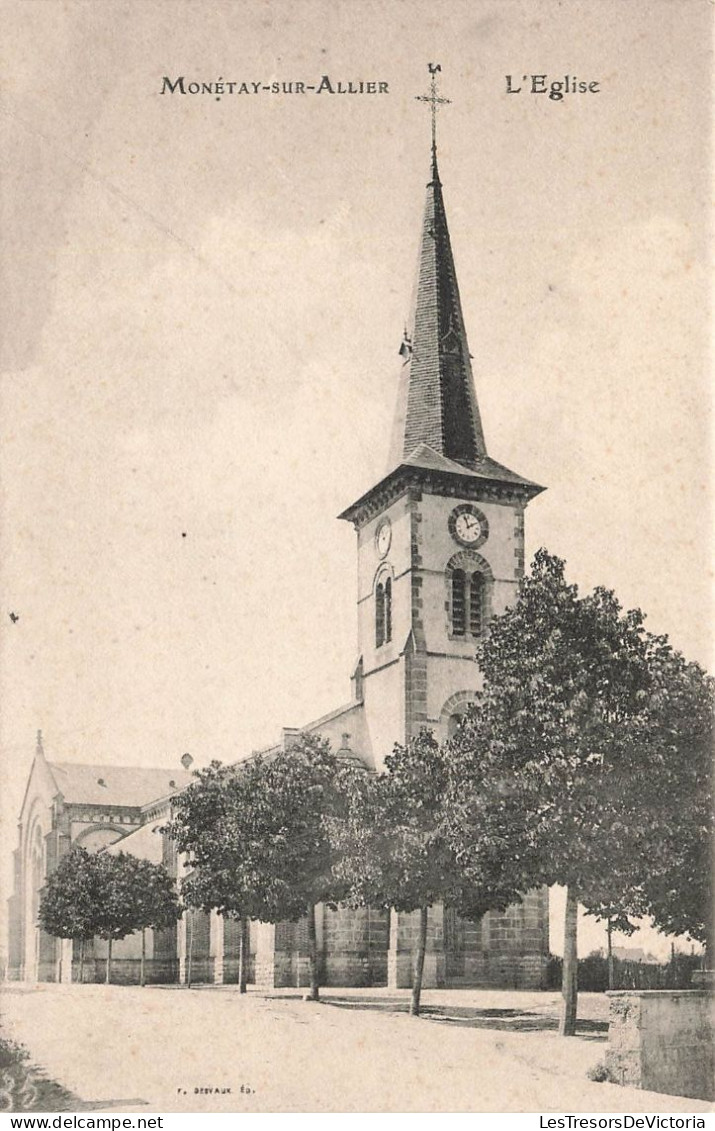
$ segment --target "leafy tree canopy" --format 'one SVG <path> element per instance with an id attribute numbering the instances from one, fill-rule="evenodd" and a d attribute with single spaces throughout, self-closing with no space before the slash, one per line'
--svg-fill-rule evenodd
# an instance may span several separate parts
<path id="1" fill-rule="evenodd" d="M 60 861 L 57 867 L 48 877 L 41 894 L 38 917 L 40 926 L 50 935 L 63 938 L 90 939 L 98 933 L 98 928 L 104 905 L 103 872 L 96 855 L 88 853 L 85 849 L 75 846 Z"/>
<path id="2" fill-rule="evenodd" d="M 173 818 L 166 831 L 173 837 L 179 851 L 186 854 L 188 873 L 182 882 L 183 895 L 190 904 L 208 910 L 215 909 L 227 917 L 256 919 L 268 922 L 300 919 L 316 902 L 336 900 L 337 894 L 327 817 L 341 806 L 335 784 L 339 765 L 327 742 L 302 734 L 290 749 L 279 751 L 273 758 L 258 756 L 229 767 L 216 762 L 196 773 L 196 780 L 176 798 Z"/>
<path id="3" fill-rule="evenodd" d="M 80 847 L 73 847 L 48 878 L 41 896 L 39 915 L 40 924 L 47 932 L 58 937 L 86 939 L 96 936 L 106 939 L 119 939 L 145 927 L 161 928 L 171 925 L 181 914 L 173 882 L 163 867 L 124 852 L 92 854 Z"/>
<path id="4" fill-rule="evenodd" d="M 540 550 L 516 604 L 494 620 L 476 655 L 484 676 L 483 692 L 452 744 L 457 814 L 455 840 L 467 860 L 483 851 L 477 842 L 482 824 L 501 812 L 505 830 L 503 856 L 516 883 L 559 883 L 575 888 L 582 903 L 596 914 L 655 914 L 660 926 L 671 923 L 696 934 L 702 930 L 703 891 L 693 892 L 690 911 L 681 917 L 668 910 L 676 875 L 682 881 L 687 863 L 696 863 L 697 885 L 711 872 L 702 866 L 712 830 L 710 776 L 712 681 L 670 647 L 666 638 L 646 632 L 640 610 L 623 611 L 613 593 L 601 587 L 583 598 L 565 579 L 564 562 Z"/>

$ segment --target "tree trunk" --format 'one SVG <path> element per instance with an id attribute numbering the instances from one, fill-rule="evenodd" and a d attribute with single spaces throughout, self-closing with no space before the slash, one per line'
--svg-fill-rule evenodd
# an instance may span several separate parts
<path id="1" fill-rule="evenodd" d="M 706 909 L 704 950 L 702 956 L 702 970 L 713 970 L 715 967 L 715 906 L 713 906 L 712 901 L 708 901 L 710 905 Z"/>
<path id="2" fill-rule="evenodd" d="M 246 993 L 247 985 L 249 954 L 249 929 L 248 920 L 243 916 L 240 921 L 239 956 L 239 992 L 242 994 Z"/>
<path id="3" fill-rule="evenodd" d="M 563 1036 L 574 1036 L 576 1032 L 578 972 L 577 951 L 577 914 L 578 904 L 576 892 L 571 884 L 566 888 L 566 900 L 562 981 L 562 1011 L 559 1027 L 559 1034 Z"/>
<path id="4" fill-rule="evenodd" d="M 419 928 L 416 958 L 414 969 L 411 999 L 409 1013 L 413 1016 L 419 1016 L 426 947 L 428 915 L 428 907 L 421 907 L 419 913 Z"/>
<path id="5" fill-rule="evenodd" d="M 108 942 L 108 946 L 106 966 L 105 979 L 106 984 L 110 984 L 111 980 L 112 947 L 113 940 L 110 936 L 107 942 Z"/>
<path id="6" fill-rule="evenodd" d="M 608 981 L 608 990 L 614 990 L 614 963 L 612 943 L 612 921 L 610 917 L 607 920 L 607 959 Z"/>
<path id="7" fill-rule="evenodd" d="M 193 943 L 193 927 L 192 912 L 187 910 L 187 961 L 186 965 L 187 983 L 187 988 L 191 988 L 192 982 L 192 965 Z"/>
<path id="8" fill-rule="evenodd" d="M 146 929 L 142 927 L 141 936 L 141 950 L 140 973 L 140 984 L 142 987 L 146 985 L 145 972 L 146 950 Z"/>
<path id="9" fill-rule="evenodd" d="M 309 952 L 310 974 L 310 988 L 309 992 L 306 996 L 306 1000 L 313 1001 L 319 1001 L 318 954 L 316 924 L 315 905 L 311 904 L 308 910 L 308 932 Z"/>

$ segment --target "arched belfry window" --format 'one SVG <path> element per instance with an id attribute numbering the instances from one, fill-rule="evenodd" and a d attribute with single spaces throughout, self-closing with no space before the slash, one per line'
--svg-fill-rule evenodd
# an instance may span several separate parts
<path id="1" fill-rule="evenodd" d="M 384 593 L 385 593 L 384 602 L 385 642 L 389 642 L 392 638 L 392 579 L 388 576 L 385 582 Z"/>
<path id="2" fill-rule="evenodd" d="M 376 639 L 376 647 L 381 647 L 385 642 L 385 584 L 381 581 L 376 585 L 375 596 Z"/>
<path id="3" fill-rule="evenodd" d="M 452 573 L 452 598 L 451 603 L 452 625 L 452 634 L 458 636 L 465 636 L 467 623 L 466 614 L 466 575 L 463 569 L 455 569 Z"/>
<path id="4" fill-rule="evenodd" d="M 470 582 L 469 601 L 469 624 L 470 632 L 473 636 L 477 636 L 481 633 L 484 621 L 483 610 L 483 604 L 485 589 L 484 576 L 480 571 L 475 571 L 471 576 Z"/>
<path id="5" fill-rule="evenodd" d="M 376 647 L 378 648 L 392 639 L 392 590 L 393 586 L 392 577 L 388 574 L 379 578 L 375 587 L 375 631 Z"/>
<path id="6" fill-rule="evenodd" d="M 446 572 L 448 625 L 450 637 L 467 639 L 479 637 L 485 629 L 490 613 L 490 598 L 493 576 L 488 563 L 482 556 L 472 551 L 463 551 L 453 557 L 448 564 Z"/>

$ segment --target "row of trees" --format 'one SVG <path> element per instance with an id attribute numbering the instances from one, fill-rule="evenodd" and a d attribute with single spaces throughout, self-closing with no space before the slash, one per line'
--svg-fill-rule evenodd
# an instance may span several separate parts
<path id="1" fill-rule="evenodd" d="M 420 911 L 411 1009 L 418 1013 L 429 905 L 444 900 L 469 919 L 506 906 L 537 885 L 564 884 L 567 894 L 564 940 L 562 1033 L 574 1034 L 577 1008 L 577 906 L 627 931 L 634 916 L 651 915 L 659 928 L 706 942 L 711 933 L 710 858 L 713 826 L 711 776 L 713 680 L 671 648 L 666 638 L 646 632 L 640 611 L 623 612 L 613 593 L 601 588 L 583 598 L 566 580 L 563 562 L 540 550 L 515 606 L 493 621 L 476 657 L 485 679 L 482 692 L 454 738 L 442 746 L 426 730 L 387 758 L 384 772 L 372 775 L 353 765 L 341 765 L 321 740 L 302 736 L 292 750 L 235 767 L 211 764 L 179 798 L 170 832 L 195 869 L 183 888 L 190 901 L 226 915 L 274 921 L 308 915 L 312 974 L 311 997 L 319 996 L 313 907 L 319 902 Z"/>
<path id="2" fill-rule="evenodd" d="M 319 996 L 315 904 L 367 906 L 420 912 L 411 1011 L 418 1014 L 429 906 L 443 900 L 474 920 L 490 909 L 503 909 L 537 885 L 563 884 L 567 889 L 563 974 L 563 1034 L 575 1033 L 577 990 L 576 906 L 626 929 L 633 917 L 650 914 L 659 928 L 703 941 L 711 937 L 709 876 L 713 824 L 710 770 L 713 680 L 671 648 L 666 639 L 646 632 L 640 612 L 623 612 L 613 594 L 601 588 L 583 598 L 566 580 L 563 562 L 540 550 L 516 604 L 493 621 L 476 657 L 484 677 L 483 689 L 455 736 L 442 746 L 426 730 L 388 756 L 380 774 L 340 762 L 321 739 L 300 735 L 292 749 L 229 767 L 214 761 L 177 799 L 168 832 L 190 865 L 181 887 L 186 904 L 241 920 L 282 921 L 308 917 L 312 999 Z"/>
<path id="3" fill-rule="evenodd" d="M 162 930 L 174 926 L 182 912 L 175 885 L 164 867 L 124 852 L 92 854 L 76 845 L 59 863 L 42 892 L 39 910 L 39 923 L 46 932 L 56 937 L 78 940 L 79 946 L 79 982 L 83 981 L 86 942 L 96 937 L 107 940 L 106 982 L 111 981 L 113 943 L 135 932 L 141 931 L 140 984 L 145 985 L 146 929 Z"/>

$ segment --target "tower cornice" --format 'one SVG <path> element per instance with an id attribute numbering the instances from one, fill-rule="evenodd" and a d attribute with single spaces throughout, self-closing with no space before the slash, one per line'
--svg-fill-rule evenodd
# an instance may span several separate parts
<path id="1" fill-rule="evenodd" d="M 402 495 L 414 490 L 463 500 L 525 505 L 545 488 L 512 472 L 486 456 L 475 469 L 464 468 L 423 446 L 407 460 L 394 469 L 337 517 L 352 522 L 356 530 L 361 529 Z"/>

